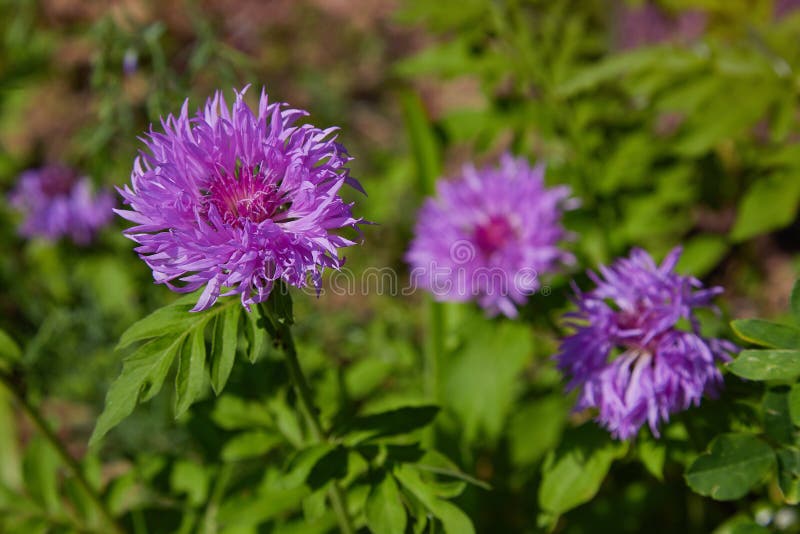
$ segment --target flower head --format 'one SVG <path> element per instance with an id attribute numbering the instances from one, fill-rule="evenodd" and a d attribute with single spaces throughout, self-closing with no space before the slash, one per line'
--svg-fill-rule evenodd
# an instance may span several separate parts
<path id="1" fill-rule="evenodd" d="M 426 200 L 419 215 L 414 238 L 405 258 L 412 267 L 413 281 L 429 291 L 439 300 L 452 301 L 475 300 L 492 315 L 502 313 L 512 318 L 517 315 L 516 305 L 520 305 L 540 287 L 539 276 L 557 269 L 561 264 L 571 262 L 573 257 L 559 248 L 559 243 L 567 237 L 561 222 L 563 211 L 576 203 L 569 199 L 570 190 L 565 186 L 546 188 L 543 180 L 544 166 L 531 167 L 524 159 L 505 154 L 497 168 L 489 167 L 479 170 L 468 164 L 458 179 L 438 182 L 438 198 Z"/>
<path id="2" fill-rule="evenodd" d="M 119 215 L 137 224 L 125 233 L 139 245 L 135 250 L 153 271 L 155 281 L 179 292 L 189 292 L 204 287 L 194 311 L 210 308 L 219 296 L 239 294 L 245 307 L 266 300 L 277 279 L 301 288 L 310 281 L 319 289 L 323 270 L 327 267 L 339 269 L 344 262 L 337 249 L 355 244 L 334 232 L 347 226 L 357 230 L 361 220 L 353 217 L 350 205 L 338 195 L 345 182 L 360 190 L 360 185 L 348 175 L 346 165 L 351 159 L 344 148 L 335 141 L 337 128 L 319 129 L 309 124 L 295 125 L 296 121 L 308 113 L 269 101 L 263 90 L 256 110 L 252 110 L 243 99 L 246 89 L 237 93 L 231 109 L 219 91 L 190 119 L 187 100 L 178 116 L 169 115 L 162 123 L 163 133 L 152 130 L 143 140 L 147 148 L 135 161 L 130 185 L 119 190 L 130 210 L 118 210 Z"/>
<path id="3" fill-rule="evenodd" d="M 26 171 L 20 175 L 16 188 L 11 192 L 9 200 L 12 206 L 24 213 L 24 219 L 19 230 L 22 235 L 28 237 L 43 237 L 52 241 L 66 236 L 79 245 L 88 245 L 98 229 L 105 225 L 113 216 L 114 199 L 110 192 L 104 191 L 94 196 L 89 178 L 79 176 L 73 169 L 57 165 L 53 165 Z"/>
<path id="4" fill-rule="evenodd" d="M 668 420 L 671 414 L 699 404 L 703 394 L 714 396 L 724 383 L 716 364 L 730 359 L 728 353 L 738 350 L 733 344 L 719 339 L 702 337 L 694 310 L 701 307 L 712 307 L 711 300 L 723 291 L 719 286 L 705 289 L 698 279 L 678 274 L 673 270 L 682 251 L 676 247 L 659 267 L 645 251 L 635 248 L 628 258 L 618 260 L 610 267 L 600 267 L 601 276 L 589 272 L 597 288 L 582 294 L 576 289 L 578 311 L 566 314 L 568 324 L 575 332 L 563 340 L 556 358 L 559 368 L 571 378 L 567 389 L 580 389 L 576 410 L 598 409 L 598 421 L 620 440 L 634 436 L 646 421 L 657 437 L 659 422 Z"/>

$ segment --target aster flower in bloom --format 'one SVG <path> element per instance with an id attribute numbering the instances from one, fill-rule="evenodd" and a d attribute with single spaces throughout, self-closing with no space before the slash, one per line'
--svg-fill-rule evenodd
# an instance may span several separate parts
<path id="1" fill-rule="evenodd" d="M 24 214 L 24 219 L 19 229 L 21 235 L 28 237 L 41 237 L 52 240 L 67 236 L 78 245 L 86 245 L 90 243 L 97 230 L 109 222 L 113 215 L 114 198 L 110 192 L 104 191 L 94 196 L 89 178 L 79 176 L 73 169 L 58 165 L 53 165 L 26 171 L 20 175 L 17 185 L 10 195 L 9 200 L 12 206 Z"/>
<path id="2" fill-rule="evenodd" d="M 526 160 L 505 154 L 497 167 L 478 170 L 472 165 L 465 166 L 460 177 L 451 181 L 440 181 L 437 187 L 438 198 L 426 200 L 419 215 L 414 238 L 405 258 L 412 267 L 412 282 L 432 293 L 438 301 L 466 301 L 474 299 L 491 315 L 502 313 L 509 317 L 517 316 L 516 305 L 520 305 L 540 287 L 539 277 L 574 259 L 558 246 L 567 236 L 561 222 L 563 211 L 576 205 L 575 199 L 569 199 L 570 189 L 565 186 L 546 188 L 543 181 L 544 166 L 531 167 Z"/>
<path id="3" fill-rule="evenodd" d="M 672 414 L 699 404 L 703 394 L 714 396 L 723 385 L 723 378 L 716 364 L 730 359 L 729 353 L 738 351 L 736 346 L 724 340 L 702 337 L 694 310 L 701 307 L 712 307 L 711 300 L 723 291 L 720 287 L 705 288 L 698 279 L 677 274 L 674 270 L 682 249 L 675 248 L 659 267 L 645 251 L 635 248 L 628 258 L 618 260 L 610 267 L 600 267 L 600 275 L 588 273 L 597 286 L 592 292 L 580 293 L 576 287 L 578 311 L 566 314 L 566 323 L 575 332 L 563 340 L 556 358 L 559 368 L 571 378 L 567 389 L 580 389 L 576 410 L 591 408 L 598 410 L 597 420 L 618 439 L 631 438 L 646 421 L 655 436 L 659 436 L 658 425 Z"/>
<path id="4" fill-rule="evenodd" d="M 357 230 L 361 220 L 353 217 L 350 207 L 338 194 L 345 183 L 363 192 L 358 182 L 349 177 L 346 165 L 351 158 L 335 140 L 337 128 L 319 129 L 309 124 L 295 125 L 307 112 L 268 102 L 266 93 L 262 91 L 257 109 L 253 110 L 242 99 L 247 88 L 237 93 L 231 109 L 219 91 L 190 119 L 187 100 L 178 117 L 170 115 L 162 123 L 163 133 L 152 130 L 143 140 L 148 148 L 135 160 L 130 185 L 119 190 L 130 210 L 116 211 L 123 217 L 137 224 L 125 233 L 139 245 L 135 250 L 153 271 L 155 281 L 183 293 L 205 287 L 193 311 L 205 310 L 221 296 L 239 294 L 244 307 L 266 300 L 277 279 L 301 288 L 310 281 L 319 289 L 324 267 L 339 269 L 344 262 L 337 249 L 355 244 L 334 232 L 347 226 Z"/>

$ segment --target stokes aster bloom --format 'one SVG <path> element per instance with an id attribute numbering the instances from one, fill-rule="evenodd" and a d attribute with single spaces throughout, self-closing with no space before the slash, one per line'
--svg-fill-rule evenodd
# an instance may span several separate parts
<path id="1" fill-rule="evenodd" d="M 660 421 L 667 421 L 671 414 L 699 404 L 703 394 L 714 396 L 724 383 L 716 364 L 730 359 L 728 353 L 737 351 L 736 346 L 724 340 L 702 338 L 694 308 L 712 307 L 711 300 L 723 291 L 720 287 L 704 288 L 699 280 L 673 272 L 682 250 L 676 247 L 658 267 L 645 251 L 635 248 L 628 258 L 618 260 L 610 267 L 599 267 L 602 277 L 588 273 L 597 286 L 592 292 L 580 293 L 576 287 L 578 311 L 566 314 L 566 324 L 574 329 L 574 333 L 563 340 L 556 358 L 559 368 L 571 378 L 567 389 L 580 389 L 576 410 L 591 408 L 598 409 L 597 420 L 619 440 L 633 437 L 646 421 L 656 437 Z"/>
<path id="2" fill-rule="evenodd" d="M 346 149 L 335 142 L 337 128 L 320 129 L 308 124 L 294 125 L 306 112 L 270 102 L 263 90 L 255 113 L 242 99 L 247 88 L 237 93 L 231 110 L 219 91 L 190 119 L 186 101 L 178 117 L 170 115 L 162 123 L 163 133 L 151 130 L 144 140 L 147 147 L 135 161 L 130 184 L 119 191 L 131 209 L 116 211 L 123 217 L 137 224 L 125 233 L 140 246 L 135 249 L 153 271 L 155 281 L 179 292 L 190 292 L 205 286 L 194 311 L 210 308 L 219 296 L 239 294 L 244 307 L 266 300 L 277 279 L 302 288 L 309 280 L 319 289 L 324 267 L 339 269 L 344 262 L 337 250 L 356 243 L 332 232 L 348 226 L 356 230 L 363 220 L 352 217 L 351 208 L 338 194 L 345 183 L 361 191 L 359 183 L 348 176 Z"/>
<path id="3" fill-rule="evenodd" d="M 426 200 L 420 212 L 413 240 L 405 259 L 412 267 L 413 282 L 431 292 L 438 301 L 465 301 L 474 299 L 490 314 L 502 313 L 511 318 L 517 315 L 516 305 L 521 304 L 540 287 L 539 276 L 572 261 L 572 255 L 557 248 L 567 235 L 561 224 L 563 210 L 573 208 L 576 202 L 568 198 L 571 190 L 565 186 L 546 188 L 543 181 L 544 167 L 540 165 L 532 168 L 526 160 L 506 154 L 502 157 L 499 167 L 479 169 L 466 164 L 459 179 L 437 183 L 438 198 Z"/>
<path id="4" fill-rule="evenodd" d="M 66 236 L 79 245 L 88 245 L 98 229 L 108 223 L 113 216 L 114 199 L 111 193 L 106 191 L 93 195 L 91 182 L 88 178 L 79 176 L 73 169 L 57 165 L 53 165 L 26 171 L 20 175 L 17 186 L 11 193 L 9 198 L 11 205 L 23 213 L 25 217 L 19 229 L 22 236 L 29 237 L 42 237 L 53 240 Z"/>

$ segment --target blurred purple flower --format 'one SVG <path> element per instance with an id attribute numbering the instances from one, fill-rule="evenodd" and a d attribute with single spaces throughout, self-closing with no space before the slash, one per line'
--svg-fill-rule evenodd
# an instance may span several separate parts
<path id="1" fill-rule="evenodd" d="M 140 245 L 135 249 L 153 271 L 155 281 L 179 292 L 190 292 L 205 286 L 194 311 L 210 308 L 219 296 L 239 294 L 244 307 L 266 300 L 278 279 L 298 287 L 306 286 L 309 279 L 319 289 L 324 267 L 339 269 L 344 263 L 337 250 L 356 243 L 333 232 L 346 227 L 357 229 L 362 220 L 352 217 L 351 208 L 338 194 L 345 183 L 363 192 L 358 182 L 349 177 L 346 165 L 351 159 L 344 148 L 335 142 L 337 127 L 322 130 L 309 124 L 295 125 L 296 121 L 308 113 L 270 102 L 263 90 L 255 114 L 243 99 L 246 88 L 237 94 L 231 110 L 219 91 L 190 119 L 186 101 L 179 116 L 162 119 L 163 133 L 151 130 L 144 140 L 147 147 L 135 161 L 130 184 L 119 191 L 131 209 L 116 212 L 136 224 L 125 234 Z"/>
<path id="2" fill-rule="evenodd" d="M 532 168 L 526 160 L 505 154 L 497 168 L 488 167 L 480 170 L 466 164 L 459 179 L 440 182 L 437 187 L 438 198 L 426 200 L 419 215 L 414 238 L 405 259 L 412 267 L 412 282 L 432 293 L 438 301 L 462 301 L 475 300 L 491 315 L 502 313 L 509 317 L 517 316 L 516 305 L 522 305 L 540 286 L 540 275 L 555 271 L 561 264 L 573 262 L 573 257 L 558 246 L 567 236 L 561 222 L 563 211 L 578 205 L 574 199 L 569 199 L 570 188 L 563 186 L 547 189 L 544 184 L 544 166 Z"/>
<path id="3" fill-rule="evenodd" d="M 800 8 L 800 0 L 776 0 L 773 10 L 774 12 L 774 17 L 778 19 L 788 15 Z"/>
<path id="4" fill-rule="evenodd" d="M 601 277 L 592 272 L 588 274 L 597 286 L 592 292 L 580 293 L 576 287 L 578 311 L 566 314 L 566 324 L 574 329 L 574 333 L 563 340 L 556 358 L 559 368 L 571 378 L 567 389 L 580 389 L 576 410 L 593 408 L 598 410 L 597 420 L 618 439 L 631 438 L 646 421 L 656 437 L 660 421 L 668 421 L 671 414 L 699 404 L 703 394 L 714 396 L 724 383 L 716 364 L 730 359 L 729 353 L 739 350 L 732 343 L 718 339 L 702 337 L 694 308 L 711 307 L 712 298 L 724 291 L 719 287 L 704 289 L 700 280 L 673 272 L 682 250 L 676 247 L 658 267 L 645 251 L 635 248 L 628 258 L 618 260 L 612 267 L 600 267 Z"/>
<path id="5" fill-rule="evenodd" d="M 632 49 L 669 41 L 688 42 L 695 40 L 702 36 L 705 31 L 708 16 L 703 11 L 689 10 L 671 14 L 652 2 L 646 2 L 636 6 L 621 4 L 617 10 L 615 23 L 616 43 L 620 49 Z"/>
<path id="6" fill-rule="evenodd" d="M 90 243 L 97 230 L 109 222 L 113 216 L 114 198 L 110 192 L 103 191 L 93 196 L 90 180 L 85 177 L 81 177 L 73 170 L 63 166 L 54 165 L 25 171 L 19 177 L 17 187 L 10 193 L 10 204 L 25 215 L 19 230 L 24 237 L 43 237 L 52 241 L 67 236 L 78 245 L 86 245 Z"/>

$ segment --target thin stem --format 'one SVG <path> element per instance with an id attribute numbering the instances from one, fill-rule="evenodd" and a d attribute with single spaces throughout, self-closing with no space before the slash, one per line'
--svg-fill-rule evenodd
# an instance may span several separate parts
<path id="1" fill-rule="evenodd" d="M 14 378 L 6 373 L 0 372 L 0 380 L 15 397 L 26 414 L 34 424 L 42 435 L 53 447 L 73 476 L 89 497 L 106 523 L 111 532 L 115 534 L 121 534 L 125 532 L 116 521 L 106 504 L 86 477 L 80 465 L 68 451 L 65 446 L 48 424 L 38 409 L 30 403 L 22 389 Z"/>
<path id="2" fill-rule="evenodd" d="M 428 325 L 424 367 L 425 371 L 424 380 L 425 394 L 430 400 L 438 401 L 439 393 L 439 368 L 439 361 L 444 351 L 444 305 L 431 299 L 428 303 Z"/>
<path id="3" fill-rule="evenodd" d="M 300 365 L 289 325 L 279 320 L 275 320 L 276 334 L 283 348 L 291 380 L 295 389 L 301 410 L 308 424 L 312 438 L 318 443 L 324 443 L 328 441 L 328 437 L 321 424 L 313 400 L 313 395 Z M 335 480 L 329 489 L 328 496 L 337 518 L 341 532 L 345 534 L 353 534 L 355 530 L 349 516 L 343 491 Z"/>
<path id="4" fill-rule="evenodd" d="M 439 363 L 445 349 L 444 333 L 445 315 L 444 304 L 429 298 L 427 305 L 428 318 L 424 351 L 423 372 L 423 383 L 425 398 L 434 403 L 439 403 Z M 426 447 L 435 448 L 436 440 L 436 425 L 431 425 L 423 431 L 422 442 Z"/>

